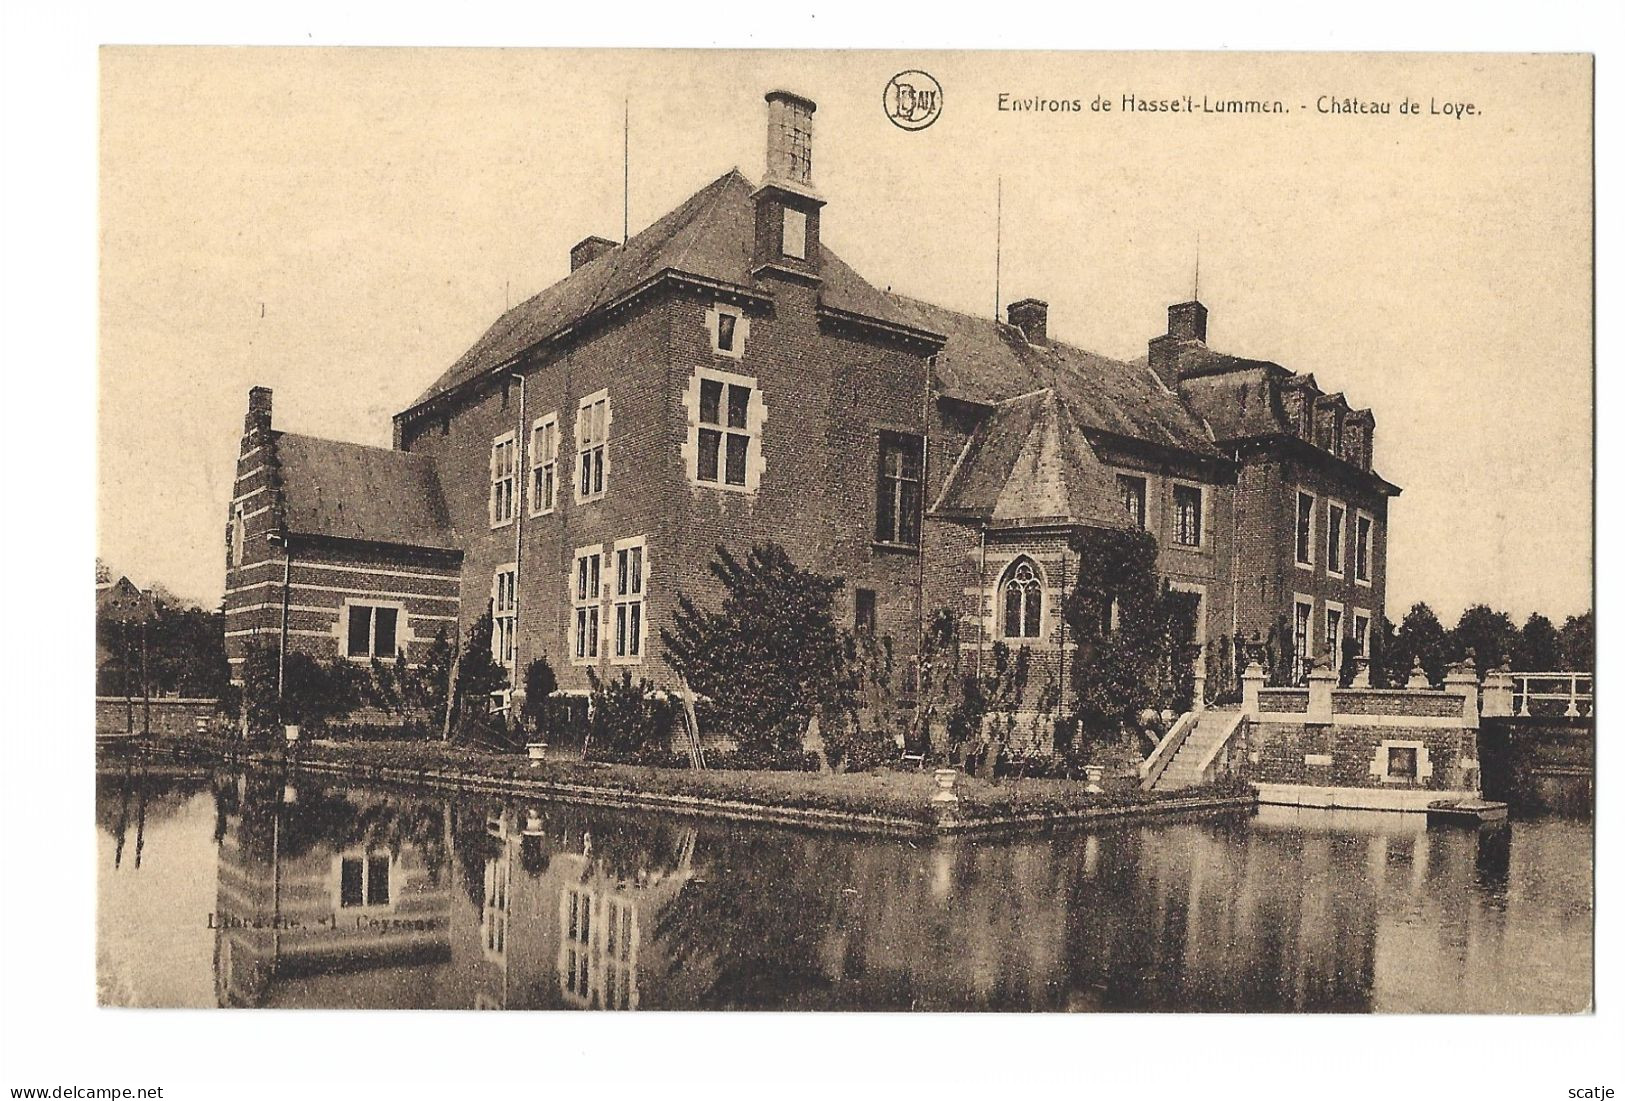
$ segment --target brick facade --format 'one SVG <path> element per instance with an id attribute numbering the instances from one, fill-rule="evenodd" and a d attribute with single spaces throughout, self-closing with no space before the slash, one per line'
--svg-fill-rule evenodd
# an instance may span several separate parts
<path id="1" fill-rule="evenodd" d="M 1031 694 L 1072 674 L 1060 611 L 1079 566 L 1070 536 L 1084 526 L 1135 527 L 1120 501 L 1119 475 L 1144 481 L 1143 526 L 1158 540 L 1158 570 L 1172 587 L 1199 594 L 1198 637 L 1209 658 L 1290 618 L 1294 592 L 1381 614 L 1388 485 L 1370 473 L 1370 416 L 1325 398 L 1278 366 L 1216 357 L 1206 349 L 1206 308 L 1187 302 L 1170 310 L 1170 334 L 1152 340 L 1150 364 L 1117 363 L 1049 339 L 1044 302 L 1018 302 L 1009 324 L 961 315 L 875 289 L 820 244 L 823 210 L 803 160 L 772 144 L 784 136 L 771 126 L 768 163 L 794 165 L 797 178 L 773 176 L 760 188 L 729 172 L 623 246 L 591 237 L 571 254 L 571 275 L 509 312 L 395 422 L 393 459 L 347 445 L 303 445 L 303 472 L 282 470 L 267 391 L 253 391 L 245 435 L 228 526 L 227 637 L 236 663 L 252 638 L 288 634 L 289 645 L 320 653 L 344 652 L 350 604 L 391 600 L 399 610 L 401 646 L 412 661 L 441 627 L 462 637 L 513 576 L 511 676 L 546 656 L 566 691 L 584 691 L 590 670 L 672 682 L 659 642 L 683 595 L 713 606 L 722 594 L 709 567 L 721 545 L 740 555 L 756 542 L 781 543 L 798 564 L 846 579 L 841 611 L 846 627 L 871 610 L 876 633 L 891 638 L 908 684 L 921 626 L 935 609 L 954 608 L 965 645 L 983 648 L 1003 634 L 999 583 L 1014 562 L 1028 559 L 1042 579 L 1041 632 L 1016 640 L 1032 652 Z M 1293 568 L 1293 499 L 1301 485 L 1374 518 L 1371 585 Z M 910 502 L 918 536 L 882 532 L 883 496 Z M 812 103 L 776 92 L 772 110 L 796 112 L 798 139 L 811 134 Z M 1219 416 L 1255 391 L 1270 420 L 1232 423 Z M 398 495 L 413 502 L 399 523 L 355 504 Z M 540 499 L 530 484 L 533 464 L 551 462 L 556 499 Z M 621 591 L 621 576 L 635 546 L 644 566 L 638 591 Z M 598 553 L 597 589 L 583 597 L 581 556 Z M 584 433 L 595 450 L 584 497 L 577 448 Z M 1278 430 L 1298 407 L 1309 410 L 1302 439 Z M 1199 540 L 1191 540 L 1190 494 L 1199 493 Z M 289 506 L 290 477 L 305 496 Z"/>

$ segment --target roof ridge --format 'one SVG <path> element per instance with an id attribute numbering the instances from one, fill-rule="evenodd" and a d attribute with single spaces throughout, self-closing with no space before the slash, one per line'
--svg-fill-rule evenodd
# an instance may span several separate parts
<path id="1" fill-rule="evenodd" d="M 303 433 L 288 432 L 277 429 L 273 434 L 277 438 L 289 438 L 314 441 L 318 443 L 364 450 L 405 457 L 413 461 L 428 461 L 428 456 L 423 454 L 354 441 Z"/>
<path id="2" fill-rule="evenodd" d="M 726 188 L 722 185 L 737 176 L 742 183 L 748 184 L 735 166 L 701 190 L 700 194 L 710 191 L 709 201 L 705 204 L 704 209 L 688 220 L 684 228 L 693 227 L 696 235 L 703 235 L 719 207 Z M 684 244 L 669 266 L 681 270 L 681 265 L 687 258 L 692 249 L 693 241 Z M 674 231 L 672 238 L 676 237 L 678 231 Z"/>
<path id="3" fill-rule="evenodd" d="M 998 318 L 991 318 L 946 306 L 915 296 L 885 289 L 884 294 L 905 303 L 912 304 L 947 313 L 974 323 L 992 326 L 997 332 L 1009 331 L 1026 336 L 1021 328 Z M 1041 351 L 1051 347 L 1057 347 L 1117 365 L 1132 366 L 1132 361 L 1124 360 L 1092 350 L 1071 342 L 1050 337 L 1041 343 L 1026 342 L 1029 347 Z"/>

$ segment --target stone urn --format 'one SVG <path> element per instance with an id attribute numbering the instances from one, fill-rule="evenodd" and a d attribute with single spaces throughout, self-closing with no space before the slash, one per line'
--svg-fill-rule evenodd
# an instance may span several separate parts
<path id="1" fill-rule="evenodd" d="M 956 791 L 957 780 L 959 775 L 958 770 L 949 768 L 934 769 L 935 788 L 930 799 L 932 806 L 947 807 L 957 805 L 959 798 Z"/>
<path id="2" fill-rule="evenodd" d="M 1086 783 L 1085 792 L 1091 794 L 1102 794 L 1104 789 L 1101 784 L 1104 773 L 1104 765 L 1091 763 L 1084 766 L 1084 770 Z"/>
<path id="3" fill-rule="evenodd" d="M 532 768 L 539 767 L 540 763 L 546 758 L 547 742 L 526 742 L 527 754 Z"/>
<path id="4" fill-rule="evenodd" d="M 528 808 L 526 814 L 525 824 L 522 831 L 525 836 L 532 837 L 541 836 L 545 830 L 541 812 L 535 808 Z"/>
<path id="5" fill-rule="evenodd" d="M 284 729 L 285 741 L 290 745 L 297 743 L 300 737 L 300 724 L 285 724 Z"/>

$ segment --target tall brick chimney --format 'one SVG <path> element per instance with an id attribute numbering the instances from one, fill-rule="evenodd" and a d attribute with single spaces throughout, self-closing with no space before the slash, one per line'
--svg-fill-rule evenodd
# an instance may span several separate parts
<path id="1" fill-rule="evenodd" d="M 824 203 L 812 184 L 812 118 L 817 105 L 810 99 L 788 91 L 774 90 L 765 95 L 768 108 L 765 179 L 753 197 L 756 207 L 754 272 L 770 269 L 808 279 L 817 280 L 820 210 Z"/>
<path id="2" fill-rule="evenodd" d="M 1033 298 L 1026 298 L 1007 305 L 1007 313 L 1009 324 L 1019 329 L 1029 344 L 1047 344 L 1047 302 Z"/>
<path id="3" fill-rule="evenodd" d="M 1206 350 L 1206 343 L 1208 311 L 1202 303 L 1194 299 L 1168 306 L 1168 332 L 1151 339 L 1148 344 L 1148 360 L 1151 367 L 1168 387 L 1173 388 L 1178 382 L 1182 372 L 1201 360 Z"/>
<path id="4" fill-rule="evenodd" d="M 273 392 L 269 387 L 255 386 L 249 392 L 247 413 L 245 419 L 245 433 L 268 432 L 271 427 L 273 403 Z"/>
<path id="5" fill-rule="evenodd" d="M 570 249 L 570 270 L 573 272 L 617 247 L 617 243 L 600 236 L 593 235 L 582 240 Z"/>

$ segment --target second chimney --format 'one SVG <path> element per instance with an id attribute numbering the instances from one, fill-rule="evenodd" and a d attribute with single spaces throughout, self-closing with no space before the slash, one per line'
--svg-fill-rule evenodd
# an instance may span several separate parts
<path id="1" fill-rule="evenodd" d="M 570 270 L 573 272 L 617 247 L 617 243 L 595 235 L 584 239 L 570 249 Z"/>
<path id="2" fill-rule="evenodd" d="M 1019 329 L 1029 344 L 1047 344 L 1047 302 L 1033 298 L 1026 298 L 1007 305 L 1007 313 L 1009 324 Z"/>
<path id="3" fill-rule="evenodd" d="M 1176 387 L 1183 373 L 1202 362 L 1206 349 L 1208 311 L 1200 301 L 1190 300 L 1168 306 L 1168 332 L 1151 339 L 1148 346 L 1148 364 L 1169 388 Z"/>

